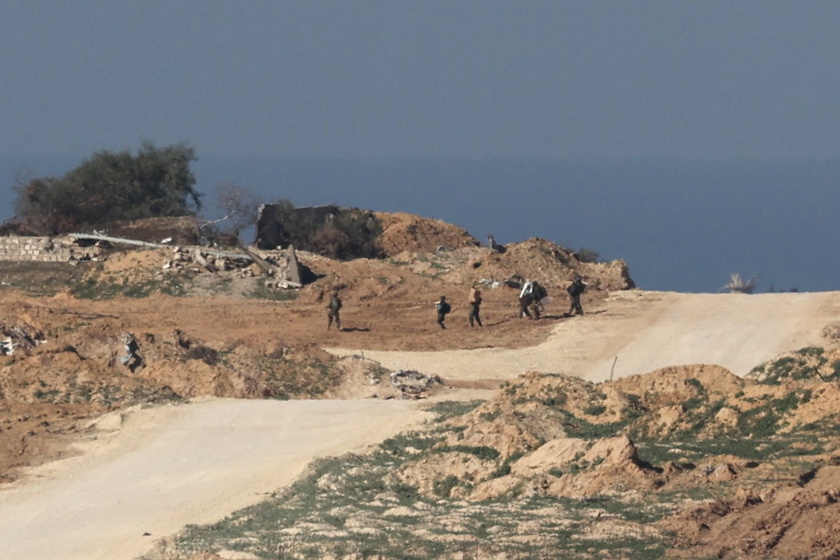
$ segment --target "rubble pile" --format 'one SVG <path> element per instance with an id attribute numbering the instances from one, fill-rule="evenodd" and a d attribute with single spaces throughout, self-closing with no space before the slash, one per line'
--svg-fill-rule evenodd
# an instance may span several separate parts
<path id="1" fill-rule="evenodd" d="M 426 398 L 434 386 L 442 383 L 438 376 L 434 375 L 429 376 L 413 370 L 399 370 L 391 373 L 390 380 L 392 387 L 400 394 L 402 398 Z"/>
<path id="2" fill-rule="evenodd" d="M 187 247 L 177 246 L 172 248 L 172 252 L 161 267 L 164 272 L 174 272 L 188 270 L 194 272 L 208 271 L 213 273 L 226 272 L 236 272 L 245 277 L 256 277 L 260 271 L 270 278 L 265 282 L 266 287 L 286 289 L 303 287 L 301 267 L 293 246 L 289 246 L 286 250 L 262 251 L 246 248 L 244 253 L 236 253 L 213 251 L 203 247 Z"/>
<path id="3" fill-rule="evenodd" d="M 210 252 L 201 247 L 190 248 L 177 246 L 172 248 L 172 255 L 164 263 L 162 267 L 163 271 L 174 271 L 191 268 L 193 272 L 199 272 L 203 269 L 213 272 L 224 271 L 241 271 L 244 275 L 254 276 L 250 268 L 254 262 L 246 255 Z"/>
<path id="4" fill-rule="evenodd" d="M 8 326 L 0 321 L 0 355 L 12 355 L 17 348 L 30 349 L 45 343 L 44 335 L 38 330 L 28 325 L 21 326 L 19 325 Z"/>

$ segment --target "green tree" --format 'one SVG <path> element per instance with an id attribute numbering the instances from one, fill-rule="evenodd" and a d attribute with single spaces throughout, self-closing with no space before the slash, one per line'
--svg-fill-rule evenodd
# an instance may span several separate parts
<path id="1" fill-rule="evenodd" d="M 79 229 L 100 228 L 117 221 L 157 217 L 192 215 L 200 208 L 200 194 L 194 190 L 195 179 L 189 164 L 197 159 L 192 147 L 180 143 L 161 148 L 145 142 L 135 155 L 128 151 L 118 152 L 100 151 L 60 178 L 37 178 L 17 187 L 16 220 L 35 232 L 54 234 Z"/>

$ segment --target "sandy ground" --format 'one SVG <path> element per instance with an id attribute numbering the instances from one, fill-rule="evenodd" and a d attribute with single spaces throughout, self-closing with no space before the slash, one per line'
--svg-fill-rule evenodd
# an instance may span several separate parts
<path id="1" fill-rule="evenodd" d="M 452 381 L 494 381 L 509 380 L 528 370 L 573 374 L 596 382 L 650 371 L 667 366 L 705 363 L 720 365 L 739 375 L 745 375 L 755 366 L 783 352 L 822 343 L 821 332 L 825 325 L 840 318 L 840 292 L 767 294 L 687 294 L 664 292 L 627 291 L 615 293 L 583 316 L 561 322 L 556 326 L 548 340 L 536 346 L 516 349 L 493 348 L 428 352 L 377 351 L 331 347 L 330 352 L 340 355 L 363 353 L 366 358 L 377 360 L 390 369 L 416 370 Z"/>
<path id="2" fill-rule="evenodd" d="M 52 464 L 33 473 L 28 481 L 0 493 L 0 557 L 11 559 L 117 560 L 133 558 L 149 550 L 155 540 L 177 531 L 187 523 L 210 523 L 257 501 L 274 490 L 291 483 L 313 458 L 360 450 L 427 418 L 414 401 L 353 400 L 349 401 L 269 401 L 212 400 L 190 404 L 129 411 L 102 419 L 99 438 L 87 444 L 88 452 L 80 457 Z"/>
<path id="3" fill-rule="evenodd" d="M 210 523 L 292 481 L 312 458 L 364 448 L 427 418 L 416 402 L 368 400 L 338 401 L 251 401 L 215 400 L 124 412 L 101 419 L 98 439 L 88 442 L 82 456 L 49 465 L 0 493 L 0 558 L 33 560 L 131 559 L 149 550 L 154 540 L 176 532 L 187 523 Z M 364 350 L 364 355 L 394 369 L 411 369 L 438 374 L 451 383 L 475 386 L 510 379 L 527 370 L 573 373 L 595 381 L 649 371 L 663 366 L 694 363 L 716 363 L 740 374 L 782 352 L 821 342 L 820 331 L 840 316 L 840 292 L 822 293 L 743 295 L 703 295 L 631 291 L 616 294 L 588 310 L 587 316 L 558 321 L 547 341 L 529 348 L 405 352 Z M 362 348 L 346 348 L 335 353 L 360 353 Z"/>

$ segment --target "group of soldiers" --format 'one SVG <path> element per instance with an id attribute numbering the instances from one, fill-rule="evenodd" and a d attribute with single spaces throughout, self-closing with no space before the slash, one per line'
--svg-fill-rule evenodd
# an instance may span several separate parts
<path id="1" fill-rule="evenodd" d="M 520 318 L 540 318 L 542 309 L 542 303 L 548 295 L 546 289 L 535 281 L 526 281 L 523 285 L 519 295 Z M 583 310 L 580 299 L 587 286 L 577 274 L 567 289 L 571 304 L 566 316 L 583 315 Z M 482 302 L 481 291 L 474 286 L 470 291 L 468 303 L 470 309 L 468 319 L 471 327 L 483 327 L 480 315 L 480 309 Z M 340 310 L 343 304 L 339 296 L 338 291 L 334 291 L 327 306 L 328 314 L 328 331 L 334 322 L 338 330 L 341 330 Z M 445 321 L 447 316 L 451 311 L 451 306 L 444 295 L 435 304 L 438 326 L 442 329 L 446 329 Z"/>
<path id="2" fill-rule="evenodd" d="M 470 309 L 468 317 L 469 323 L 471 327 L 479 326 L 483 327 L 480 315 L 480 307 L 482 302 L 481 291 L 474 287 L 470 291 L 468 302 Z M 445 320 L 446 316 L 451 310 L 451 306 L 446 300 L 446 296 L 441 296 L 440 300 L 435 305 L 437 316 L 437 323 L 441 329 L 446 329 Z"/>

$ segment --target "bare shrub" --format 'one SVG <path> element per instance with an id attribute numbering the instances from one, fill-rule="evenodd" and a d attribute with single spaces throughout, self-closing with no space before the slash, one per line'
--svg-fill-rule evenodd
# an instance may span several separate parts
<path id="1" fill-rule="evenodd" d="M 201 345 L 194 345 L 186 353 L 186 358 L 189 360 L 198 360 L 202 361 L 208 365 L 213 366 L 217 365 L 219 361 L 219 355 L 218 351 L 209 347 Z"/>
<path id="2" fill-rule="evenodd" d="M 581 248 L 573 255 L 582 263 L 597 263 L 599 259 L 599 253 L 594 250 L 586 248 Z"/>

